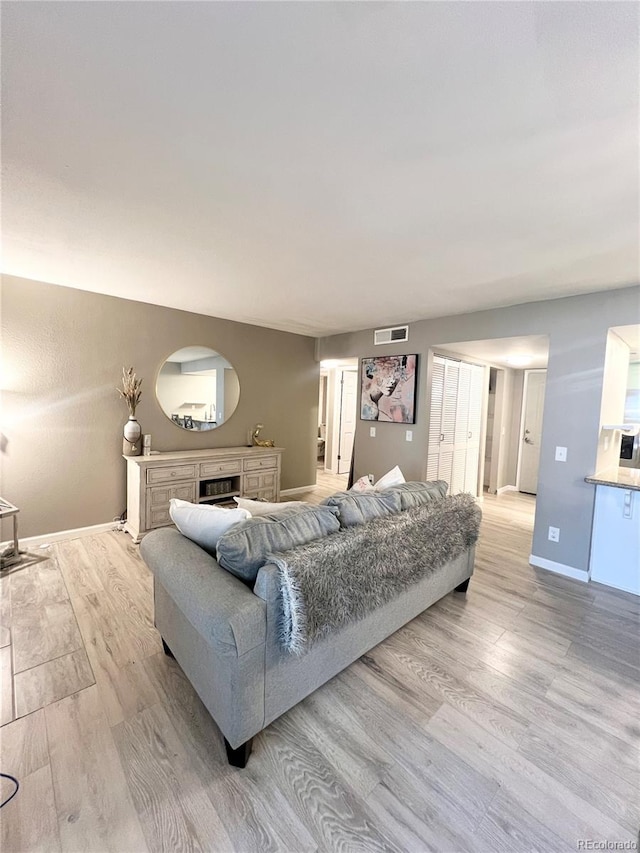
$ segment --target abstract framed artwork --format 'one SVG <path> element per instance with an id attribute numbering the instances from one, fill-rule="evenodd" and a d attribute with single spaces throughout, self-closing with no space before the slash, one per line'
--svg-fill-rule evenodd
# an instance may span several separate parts
<path id="1" fill-rule="evenodd" d="M 415 392 L 418 354 L 395 356 L 382 356 L 363 358 L 361 365 L 361 395 L 360 416 L 362 420 L 381 421 L 409 424 L 415 423 Z"/>

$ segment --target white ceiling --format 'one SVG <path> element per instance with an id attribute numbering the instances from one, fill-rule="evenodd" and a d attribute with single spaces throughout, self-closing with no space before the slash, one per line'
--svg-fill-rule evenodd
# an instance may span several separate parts
<path id="1" fill-rule="evenodd" d="M 637 283 L 638 279 L 638 3 L 518 3 L 10 2 L 2 7 L 4 270 L 16 275 L 313 335 L 378 326 Z"/>
<path id="2" fill-rule="evenodd" d="M 475 360 L 485 362 L 504 367 L 512 367 L 516 369 L 525 369 L 546 368 L 548 361 L 549 340 L 547 336 L 521 336 L 507 338 L 449 343 L 442 347 L 436 347 L 436 351 L 448 351 L 463 355 Z M 519 366 L 510 364 L 508 359 L 527 356 L 531 359 L 528 364 Z"/>

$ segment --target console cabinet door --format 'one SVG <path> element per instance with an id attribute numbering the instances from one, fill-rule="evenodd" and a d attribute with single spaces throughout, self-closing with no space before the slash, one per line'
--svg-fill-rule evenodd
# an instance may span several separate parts
<path id="1" fill-rule="evenodd" d="M 270 501 L 275 501 L 277 494 L 277 471 L 269 471 L 260 473 L 244 474 L 243 495 L 248 498 Z"/>
<path id="2" fill-rule="evenodd" d="M 185 483 L 172 486 L 156 486 L 147 490 L 146 513 L 146 529 L 164 526 L 172 523 L 169 514 L 169 503 L 172 497 L 194 503 L 196 499 L 196 483 Z"/>

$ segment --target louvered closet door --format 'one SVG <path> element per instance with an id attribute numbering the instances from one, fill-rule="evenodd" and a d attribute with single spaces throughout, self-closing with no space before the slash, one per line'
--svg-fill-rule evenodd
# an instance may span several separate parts
<path id="1" fill-rule="evenodd" d="M 449 492 L 452 484 L 455 442 L 455 430 L 457 399 L 459 375 L 459 363 L 445 359 L 444 394 L 443 398 L 440 451 L 438 467 L 438 479 L 443 480 L 449 485 Z"/>
<path id="2" fill-rule="evenodd" d="M 455 494 L 465 490 L 477 496 L 484 379 L 484 369 L 479 366 L 436 356 L 433 365 L 427 470 L 427 479 L 444 479 L 449 485 L 449 494 Z"/>
<path id="3" fill-rule="evenodd" d="M 454 451 L 450 448 L 443 448 L 439 454 L 438 465 L 438 474 L 437 479 L 444 480 L 449 486 L 449 493 L 451 493 L 451 485 L 453 477 L 453 467 Z"/>
<path id="4" fill-rule="evenodd" d="M 435 480 L 439 478 L 439 469 L 440 449 L 442 430 L 442 421 L 445 375 L 445 368 L 444 359 L 435 356 L 433 363 L 429 433 L 428 444 L 427 473 L 427 480 Z"/>
<path id="5" fill-rule="evenodd" d="M 455 443 L 455 431 L 457 411 L 458 385 L 460 370 L 460 363 L 448 360 L 445 364 L 444 395 L 442 411 L 443 411 L 441 429 L 441 452 L 445 449 L 452 450 Z"/>

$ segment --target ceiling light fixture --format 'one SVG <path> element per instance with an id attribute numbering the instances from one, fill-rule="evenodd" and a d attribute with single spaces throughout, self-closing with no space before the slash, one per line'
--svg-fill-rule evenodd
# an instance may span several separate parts
<path id="1" fill-rule="evenodd" d="M 514 355 L 506 358 L 506 363 L 513 367 L 525 367 L 530 364 L 533 360 L 531 356 L 523 355 Z"/>

